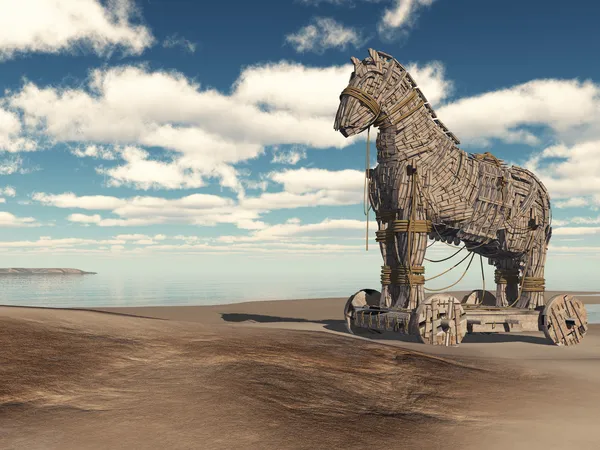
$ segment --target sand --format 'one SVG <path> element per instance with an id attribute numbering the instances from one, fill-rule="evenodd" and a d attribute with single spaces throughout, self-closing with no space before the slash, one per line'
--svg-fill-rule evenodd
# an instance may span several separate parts
<path id="1" fill-rule="evenodd" d="M 341 318 L 345 298 L 258 302 L 213 306 L 116 308 L 93 310 L 0 307 L 0 449 L 279 449 L 382 448 L 425 449 L 452 448 L 477 449 L 600 448 L 600 429 L 596 425 L 600 412 L 600 325 L 592 325 L 582 344 L 566 348 L 548 345 L 542 333 L 467 336 L 458 348 L 433 347 L 388 335 L 374 335 L 372 340 L 346 334 Z M 581 300 L 597 303 L 600 297 L 585 297 Z"/>

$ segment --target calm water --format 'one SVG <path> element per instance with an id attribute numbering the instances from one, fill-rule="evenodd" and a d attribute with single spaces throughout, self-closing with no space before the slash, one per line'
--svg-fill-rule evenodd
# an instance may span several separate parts
<path id="1" fill-rule="evenodd" d="M 181 275 L 175 276 L 133 276 L 96 274 L 84 276 L 39 275 L 35 276 L 0 276 L 0 304 L 53 307 L 84 307 L 89 308 L 107 306 L 211 305 L 229 303 L 237 303 L 246 301 L 330 297 L 347 297 L 361 288 L 376 286 L 378 280 L 363 280 L 332 280 L 330 276 L 321 278 L 313 276 L 308 280 L 275 279 L 268 283 L 255 279 L 227 281 Z M 600 305 L 587 305 L 589 323 L 600 323 Z"/>
<path id="2" fill-rule="evenodd" d="M 53 275 L 20 276 L 18 275 L 0 276 L 0 304 L 57 307 L 139 306 L 168 305 L 209 305 L 261 300 L 293 299 L 331 297 L 347 297 L 360 289 L 374 285 L 378 280 L 338 279 L 333 281 L 330 276 L 321 278 L 313 276 L 306 280 L 298 279 L 293 280 L 275 277 L 268 282 L 263 279 L 249 278 L 245 280 L 218 280 L 213 277 L 207 278 L 187 275 L 164 276 L 158 275 L 96 275 L 71 276 Z"/>

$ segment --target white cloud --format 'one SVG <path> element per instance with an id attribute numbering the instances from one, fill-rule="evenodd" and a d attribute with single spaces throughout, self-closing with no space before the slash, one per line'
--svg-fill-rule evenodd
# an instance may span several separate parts
<path id="1" fill-rule="evenodd" d="M 14 0 L 0 0 L 0 59 L 10 59 L 21 53 L 34 52 L 52 53 L 72 52 L 82 47 L 88 48 L 100 55 L 107 55 L 119 47 L 127 54 L 139 54 L 154 42 L 151 33 L 145 26 L 133 24 L 132 20 L 136 14 L 133 0 L 109 0 L 105 6 L 98 0 L 20 0 L 16 7 Z"/>
<path id="2" fill-rule="evenodd" d="M 32 140 L 21 136 L 22 130 L 22 125 L 18 115 L 13 112 L 0 108 L 0 152 L 5 151 L 11 153 L 22 151 L 33 151 L 37 149 L 37 144 Z"/>
<path id="3" fill-rule="evenodd" d="M 71 153 L 76 156 L 81 158 L 88 157 L 107 160 L 115 160 L 117 157 L 117 152 L 113 149 L 105 146 L 101 146 L 92 144 L 87 146 L 84 148 L 75 148 L 71 149 Z"/>
<path id="4" fill-rule="evenodd" d="M 16 195 L 16 191 L 14 187 L 10 186 L 5 186 L 4 188 L 0 188 L 0 195 L 4 195 L 8 197 L 15 197 Z"/>
<path id="5" fill-rule="evenodd" d="M 436 110 L 437 115 L 465 144 L 487 145 L 492 138 L 516 143 L 539 144 L 539 138 L 524 127 L 531 126 L 546 126 L 560 138 L 570 136 L 577 131 L 581 132 L 581 127 L 593 127 L 599 131 L 600 115 L 600 88 L 591 81 L 540 79 L 507 88 L 457 100 Z"/>
<path id="6" fill-rule="evenodd" d="M 28 169 L 23 167 L 23 159 L 18 156 L 13 157 L 5 159 L 4 161 L 0 161 L 0 175 L 9 175 L 17 173 L 26 174 L 36 169 Z"/>
<path id="7" fill-rule="evenodd" d="M 26 217 L 20 218 L 10 213 L 0 211 L 0 228 L 7 227 L 30 227 L 39 226 L 35 219 L 31 217 Z"/>
<path id="8" fill-rule="evenodd" d="M 535 153 L 524 165 L 538 175 L 553 197 L 564 199 L 563 203 L 558 202 L 557 207 L 569 207 L 591 205 L 600 205 L 600 140 L 577 143 L 570 147 L 560 144 L 549 147 L 540 152 Z M 600 121 L 596 124 L 600 129 Z"/>
<path id="9" fill-rule="evenodd" d="M 332 171 L 314 168 L 309 169 L 303 168 L 294 170 L 285 170 L 281 172 L 273 172 L 269 177 L 274 181 L 283 185 L 285 190 L 290 193 L 299 194 L 322 190 L 326 189 L 335 191 L 362 192 L 365 173 L 361 171 L 348 169 L 339 171 Z"/>
<path id="10" fill-rule="evenodd" d="M 600 227 L 562 227 L 558 228 L 553 228 L 552 234 L 557 236 L 572 235 L 585 235 L 600 234 Z M 600 223 L 600 220 L 598 220 L 594 223 Z"/>
<path id="11" fill-rule="evenodd" d="M 286 238 L 312 234 L 320 232 L 326 232 L 334 230 L 364 230 L 366 226 L 366 222 L 357 220 L 342 220 L 344 219 L 333 220 L 327 219 L 319 223 L 309 224 L 301 224 L 299 219 L 289 219 L 287 223 L 274 225 L 256 231 L 247 236 L 220 236 L 217 240 L 221 242 L 233 243 L 234 242 L 277 241 L 281 242 Z M 377 229 L 377 222 L 371 222 L 369 227 L 376 227 L 370 229 Z"/>
<path id="12" fill-rule="evenodd" d="M 596 246 L 559 246 L 549 245 L 548 248 L 549 252 L 554 253 L 566 253 L 576 255 L 578 256 L 584 253 L 591 253 L 595 256 L 600 256 L 600 247 Z"/>
<path id="13" fill-rule="evenodd" d="M 184 38 L 175 34 L 167 37 L 163 42 L 163 47 L 166 48 L 180 47 L 187 51 L 187 52 L 194 53 L 196 49 L 196 44 Z"/>
<path id="14" fill-rule="evenodd" d="M 32 199 L 44 205 L 62 208 L 77 208 L 91 210 L 112 210 L 127 205 L 127 200 L 109 196 L 96 195 L 94 196 L 77 196 L 73 193 L 70 192 L 56 195 L 43 193 L 35 193 L 32 195 Z"/>
<path id="15" fill-rule="evenodd" d="M 357 48 L 363 45 L 366 41 L 356 29 L 342 25 L 332 18 L 318 17 L 313 19 L 311 23 L 303 27 L 295 33 L 290 34 L 286 36 L 286 42 L 292 45 L 297 52 L 312 52 L 321 53 L 328 49 L 335 48 L 339 48 L 343 50 L 350 44 Z"/>
<path id="16" fill-rule="evenodd" d="M 332 131 L 333 118 L 339 103 L 339 95 L 346 86 L 354 67 L 350 64 L 320 68 L 316 67 L 306 67 L 298 63 L 280 62 L 251 66 L 244 69 L 234 84 L 232 98 L 236 101 L 257 105 L 265 105 L 268 109 L 276 111 L 285 111 L 295 116 L 304 117 L 321 117 Z M 284 142 L 275 142 L 280 144 Z"/>
<path id="17" fill-rule="evenodd" d="M 71 222 L 87 224 L 98 224 L 101 220 L 101 216 L 98 214 L 92 215 L 88 215 L 76 213 L 77 214 L 72 214 L 67 217 L 67 220 Z"/>
<path id="18" fill-rule="evenodd" d="M 378 30 L 382 37 L 391 38 L 400 31 L 406 33 L 409 29 L 415 25 L 420 10 L 431 5 L 434 0 L 394 0 L 394 5 L 390 8 L 386 9 L 384 14 L 378 25 Z"/>
<path id="19" fill-rule="evenodd" d="M 423 65 L 418 65 L 414 63 L 410 63 L 405 66 L 408 71 L 426 97 L 428 101 L 432 106 L 437 107 L 441 101 L 446 99 L 453 92 L 453 83 L 445 78 L 445 69 L 442 63 L 437 61 L 433 61 Z"/>
<path id="20" fill-rule="evenodd" d="M 584 207 L 589 205 L 589 200 L 585 198 L 581 197 L 572 197 L 562 201 L 558 201 L 554 204 L 556 208 L 567 208 L 580 207 Z"/>
<path id="21" fill-rule="evenodd" d="M 155 253 L 184 254 L 214 254 L 245 253 L 249 255 L 276 253 L 289 254 L 290 250 L 297 254 L 323 254 L 357 252 L 364 248 L 360 245 L 350 245 L 292 242 L 282 242 L 270 241 L 257 243 L 253 242 L 244 242 L 222 243 L 218 245 L 212 245 L 205 243 L 200 243 L 193 239 L 186 239 L 186 243 L 168 244 L 158 244 L 156 238 L 136 241 L 121 239 L 117 236 L 110 239 L 94 240 L 96 239 L 66 238 L 57 239 L 47 236 L 34 241 L 0 241 L 0 248 L 6 253 L 50 253 L 54 255 L 58 254 L 81 253 L 108 254 L 139 255 Z M 174 236 L 172 240 L 182 240 L 183 236 Z"/>
<path id="22" fill-rule="evenodd" d="M 364 177 L 364 172 L 353 170 L 331 171 L 320 169 L 308 169 L 302 168 L 295 170 L 286 170 L 282 172 L 273 172 L 268 176 L 272 181 L 283 185 L 284 190 L 280 192 L 266 192 L 257 197 L 250 197 L 239 200 L 240 207 L 249 210 L 260 210 L 289 209 L 302 207 L 348 205 L 356 204 L 362 201 Z"/>
<path id="23" fill-rule="evenodd" d="M 145 190 L 153 188 L 179 189 L 184 188 L 198 188 L 204 186 L 201 172 L 183 164 L 178 160 L 171 162 L 167 162 L 149 159 L 149 152 L 135 147 L 126 147 L 120 153 L 126 164 L 111 168 L 97 168 L 98 173 L 106 175 L 110 178 L 109 186 L 129 186 Z"/>
<path id="24" fill-rule="evenodd" d="M 53 194 L 38 192 L 31 196 L 32 200 L 47 206 L 71 209 L 83 209 L 93 211 L 108 211 L 117 217 L 107 217 L 100 214 L 87 214 L 75 213 L 68 216 L 68 221 L 84 224 L 95 224 L 99 226 L 140 226 L 154 224 L 185 224 L 211 226 L 221 223 L 231 223 L 242 229 L 257 230 L 268 226 L 259 220 L 261 215 L 271 210 L 324 205 L 328 206 L 357 204 L 362 201 L 364 176 L 364 172 L 351 170 L 335 171 L 303 168 L 270 173 L 268 178 L 273 182 L 283 186 L 283 191 L 270 193 L 264 192 L 259 197 L 240 197 L 237 201 L 230 198 L 204 194 L 194 194 L 179 198 L 171 199 L 147 196 L 139 196 L 128 198 L 120 198 L 109 196 L 78 196 L 73 193 Z"/>
<path id="25" fill-rule="evenodd" d="M 314 148 L 343 147 L 351 144 L 356 139 L 345 139 L 332 129 L 333 118 L 339 102 L 338 95 L 346 85 L 353 66 L 308 68 L 299 64 L 281 63 L 245 67 L 228 96 L 209 88 L 202 90 L 199 84 L 179 73 L 162 71 L 151 72 L 144 66 L 116 67 L 91 71 L 87 88 L 41 87 L 29 82 L 6 98 L 11 107 L 23 113 L 26 131 L 43 133 L 53 141 L 74 144 L 72 152 L 76 156 L 109 160 L 122 159 L 122 164 L 98 168 L 111 186 L 129 186 L 141 189 L 162 188 L 170 189 L 195 188 L 205 185 L 208 178 L 217 177 L 223 187 L 228 187 L 243 197 L 243 184 L 234 164 L 263 155 L 265 146 L 285 145 L 310 146 Z M 411 66 L 420 85 L 429 89 L 432 103 L 448 94 L 449 83 L 445 81 L 442 65 L 434 64 L 429 66 Z M 159 147 L 171 152 L 165 155 L 156 155 L 141 147 Z M 288 162 L 297 161 L 304 154 L 296 151 L 284 159 Z"/>
<path id="26" fill-rule="evenodd" d="M 127 241 L 128 241 L 151 240 L 152 238 L 150 236 L 142 234 L 123 234 L 115 236 L 116 239 Z"/>
<path id="27" fill-rule="evenodd" d="M 0 198 L 0 203 L 6 203 L 6 199 L 1 197 Z"/>
<path id="28" fill-rule="evenodd" d="M 23 111 L 30 128 L 41 129 L 56 141 L 127 145 L 130 149 L 137 145 L 162 147 L 176 152 L 170 160 L 160 164 L 149 159 L 147 152 L 140 149 L 120 154 L 127 159 L 124 167 L 107 169 L 104 173 L 112 177 L 115 184 L 130 184 L 146 188 L 154 184 L 169 188 L 202 186 L 202 176 L 218 176 L 224 185 L 240 191 L 240 184 L 231 164 L 254 158 L 261 154 L 265 145 L 286 144 L 301 144 L 324 148 L 332 146 L 343 147 L 351 143 L 332 130 L 332 122 L 337 106 L 337 94 L 330 92 L 325 115 L 299 114 L 292 110 L 262 111 L 258 105 L 238 94 L 227 96 L 212 90 L 203 91 L 179 74 L 160 72 L 151 73 L 140 67 L 124 67 L 92 72 L 89 92 L 81 89 L 40 88 L 32 83 L 26 84 L 21 91 L 11 96 L 10 103 Z M 270 87 L 277 92 L 290 85 L 295 75 L 301 78 L 312 78 L 315 86 L 319 85 L 319 69 L 303 72 L 301 67 L 296 73 L 278 77 L 279 85 Z M 309 91 L 308 80 L 302 79 L 306 96 L 299 108 L 304 110 L 312 104 L 319 112 L 323 111 L 321 91 Z M 240 78 L 244 87 L 261 86 L 264 80 L 249 79 L 244 72 Z M 79 156 L 102 156 L 98 151 L 90 148 L 73 152 Z M 335 91 L 341 91 L 347 81 L 339 77 Z M 155 180 L 150 180 L 143 174 L 148 171 L 161 176 Z M 280 68 L 275 66 L 270 78 L 276 78 Z M 288 90 L 291 96 L 296 97 L 298 89 Z M 330 69 L 324 69 L 326 82 Z"/>
<path id="29" fill-rule="evenodd" d="M 35 241 L 0 241 L 0 248 L 8 249 L 11 248 L 62 248 L 78 246 L 101 245 L 120 245 L 125 242 L 117 239 L 100 240 L 76 238 L 68 238 L 54 239 L 49 236 L 44 236 Z"/>
<path id="30" fill-rule="evenodd" d="M 293 148 L 286 150 L 281 150 L 277 145 L 273 149 L 273 157 L 271 161 L 272 163 L 276 163 L 294 165 L 307 157 L 306 148 L 295 146 Z"/>
<path id="31" fill-rule="evenodd" d="M 67 220 L 77 223 L 94 224 L 104 227 L 121 226 L 143 226 L 155 224 L 183 224 L 213 226 L 219 223 L 231 223 L 243 229 L 253 229 L 260 228 L 264 225 L 257 220 L 261 211 L 239 208 L 233 199 L 205 194 L 194 194 L 175 199 L 145 196 L 139 196 L 123 199 L 115 197 L 101 196 L 83 196 L 79 197 L 72 193 L 57 194 L 35 193 L 31 198 L 44 205 L 72 209 L 101 210 L 109 211 L 118 217 L 104 217 L 99 214 L 86 215 L 78 213 L 69 215 Z"/>

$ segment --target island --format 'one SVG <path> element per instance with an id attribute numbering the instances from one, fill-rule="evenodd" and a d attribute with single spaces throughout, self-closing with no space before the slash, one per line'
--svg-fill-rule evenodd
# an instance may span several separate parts
<path id="1" fill-rule="evenodd" d="M 54 274 L 59 275 L 75 275 L 98 274 L 95 272 L 87 272 L 79 269 L 65 268 L 0 268 L 0 275 L 50 275 Z"/>

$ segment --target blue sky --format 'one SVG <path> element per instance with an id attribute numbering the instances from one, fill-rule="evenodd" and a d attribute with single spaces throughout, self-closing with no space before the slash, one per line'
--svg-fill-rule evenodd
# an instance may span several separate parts
<path id="1" fill-rule="evenodd" d="M 369 47 L 388 52 L 405 64 L 442 119 L 468 152 L 490 151 L 509 163 L 522 165 L 536 172 L 551 192 L 554 226 L 546 276 L 548 288 L 600 289 L 596 274 L 600 269 L 600 64 L 599 2 L 579 1 L 576 8 L 557 1 L 393 0 L 303 0 L 206 2 L 175 0 L 97 1 L 0 0 L 0 82 L 4 89 L 0 104 L 0 267 L 57 266 L 120 272 L 180 271 L 253 276 L 307 277 L 319 274 L 337 278 L 367 277 L 376 287 L 381 261 L 375 241 L 365 253 L 362 199 L 365 136 L 347 140 L 332 130 L 337 100 L 351 73 L 350 56 L 365 58 Z M 474 267 L 459 288 L 477 287 L 480 269 Z M 459 274 L 431 281 L 434 288 L 452 283 Z M 434 258 L 452 250 L 435 244 L 429 255 Z M 445 268 L 425 265 L 430 276 Z"/>

